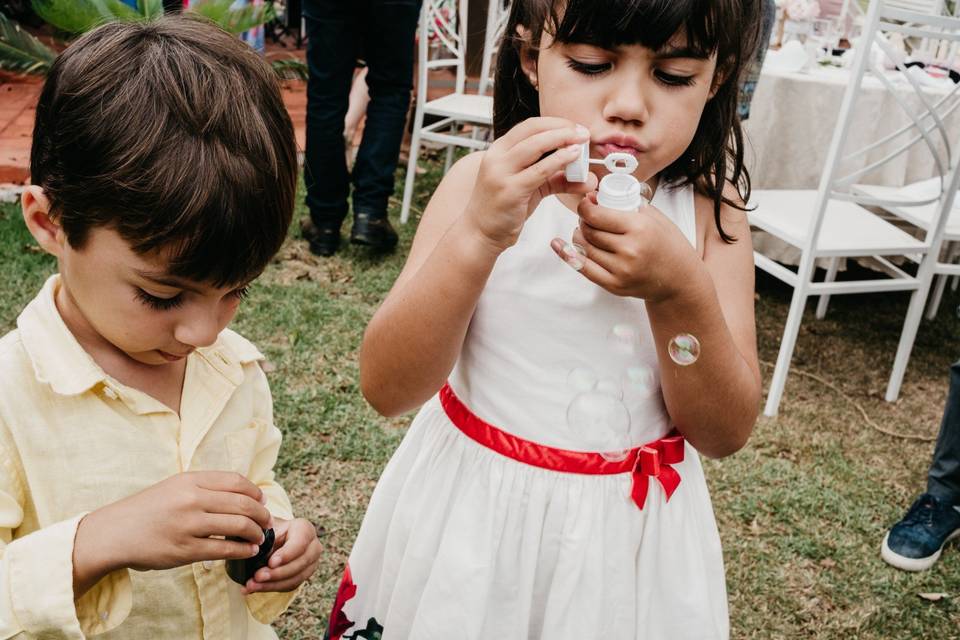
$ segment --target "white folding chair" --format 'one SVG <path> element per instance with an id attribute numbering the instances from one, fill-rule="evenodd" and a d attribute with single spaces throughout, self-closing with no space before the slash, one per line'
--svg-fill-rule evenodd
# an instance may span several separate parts
<path id="1" fill-rule="evenodd" d="M 937 261 L 945 225 L 960 179 L 951 140 L 933 98 L 911 74 L 906 73 L 900 56 L 888 43 L 887 34 L 898 33 L 904 36 L 934 37 L 960 41 L 960 19 L 920 14 L 893 8 L 882 0 L 873 0 L 867 14 L 863 31 L 817 190 L 783 190 L 755 191 L 749 204 L 754 208 L 748 215 L 751 224 L 802 250 L 797 273 L 755 251 L 755 265 L 793 287 L 794 292 L 764 412 L 768 416 L 776 415 L 808 296 L 878 292 L 911 291 L 911 299 L 886 396 L 891 401 L 897 397 L 912 343 Z M 939 186 L 936 195 L 905 203 L 913 207 L 938 202 L 928 233 L 918 239 L 865 208 L 885 204 L 883 200 L 854 192 L 852 188 L 861 178 L 920 143 L 933 155 Z M 891 95 L 910 120 L 911 141 L 890 153 L 885 150 L 893 136 L 878 134 L 878 140 L 850 154 L 842 155 L 853 124 L 875 128 L 883 125 L 855 113 L 856 104 L 870 76 Z M 840 258 L 870 259 L 888 278 L 834 281 Z M 871 53 L 878 48 L 897 65 L 906 82 L 893 81 Z M 829 258 L 830 268 L 824 282 L 813 281 L 816 259 Z M 919 264 L 915 276 L 894 263 L 901 257 Z M 850 172 L 851 160 L 874 157 L 879 152 L 880 159 Z"/>
<path id="2" fill-rule="evenodd" d="M 448 13 L 442 12 L 443 0 L 423 0 L 419 27 L 418 68 L 416 106 L 401 211 L 401 224 L 408 220 L 413 193 L 418 155 L 423 141 L 439 142 L 447 147 L 444 171 L 449 170 L 456 146 L 476 150 L 485 149 L 490 143 L 476 132 L 477 127 L 491 128 L 493 123 L 493 98 L 485 93 L 490 85 L 489 81 L 495 48 L 506 21 L 505 3 L 501 0 L 490 0 L 480 82 L 480 94 L 466 93 L 467 0 L 458 0 L 456 12 Z M 427 101 L 430 70 L 455 67 L 454 91 L 446 96 Z M 426 115 L 440 118 L 431 124 L 423 126 Z M 429 45 L 430 40 L 435 40 L 434 55 L 430 56 Z M 468 134 L 463 133 L 463 125 L 470 125 L 474 131 Z"/>

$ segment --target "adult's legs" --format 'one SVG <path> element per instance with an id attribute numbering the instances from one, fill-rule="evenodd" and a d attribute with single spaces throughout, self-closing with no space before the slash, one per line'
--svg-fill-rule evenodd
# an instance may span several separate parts
<path id="1" fill-rule="evenodd" d="M 385 217 L 389 198 L 394 190 L 394 177 L 411 97 L 415 45 L 414 40 L 420 8 L 420 0 L 371 0 L 364 24 L 364 56 L 369 69 L 366 79 L 370 97 L 364 130 L 353 171 L 354 194 L 353 198 L 354 212 L 364 213 L 372 218 Z"/>
<path id="2" fill-rule="evenodd" d="M 960 360 L 950 367 L 950 385 L 947 399 L 931 465 L 928 472 L 928 492 L 946 502 L 952 504 L 960 504 Z"/>
<path id="3" fill-rule="evenodd" d="M 307 61 L 309 69 L 304 177 L 307 190 L 306 201 L 314 225 L 321 231 L 335 230 L 339 239 L 339 228 L 347 212 L 347 199 L 349 191 L 349 176 L 346 164 L 343 134 L 345 116 L 348 106 L 348 98 L 356 60 L 357 26 L 358 14 L 354 3 L 341 0 L 304 0 L 303 9 L 308 40 L 307 49 Z"/>

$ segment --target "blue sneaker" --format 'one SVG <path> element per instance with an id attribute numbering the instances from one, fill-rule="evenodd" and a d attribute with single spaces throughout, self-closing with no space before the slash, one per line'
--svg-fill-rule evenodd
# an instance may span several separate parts
<path id="1" fill-rule="evenodd" d="M 902 520 L 893 526 L 884 538 L 881 549 L 881 556 L 884 561 L 897 568 L 908 571 L 922 571 L 928 569 L 938 560 L 945 545 L 948 541 L 960 535 L 960 505 L 951 505 L 930 494 L 925 493 L 916 500 Z"/>

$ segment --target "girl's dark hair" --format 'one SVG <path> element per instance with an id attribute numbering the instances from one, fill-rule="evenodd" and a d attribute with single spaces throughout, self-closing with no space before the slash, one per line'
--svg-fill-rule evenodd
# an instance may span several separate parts
<path id="1" fill-rule="evenodd" d="M 248 45 L 203 19 L 172 15 L 147 23 L 110 23 L 79 37 L 53 64 L 38 103 L 31 158 L 31 181 L 43 188 L 71 246 L 81 250 L 92 228 L 103 227 L 116 230 L 138 254 L 164 250 L 170 275 L 222 287 L 245 283 L 258 275 L 282 245 L 292 218 L 297 178 L 297 156 L 292 124 L 284 107 L 274 72 Z"/>
<path id="2" fill-rule="evenodd" d="M 758 0 L 514 0 L 498 58 L 494 95 L 494 130 L 497 138 L 523 120 L 539 115 L 538 94 L 520 67 L 524 46 L 538 47 L 545 29 L 559 43 L 590 43 L 605 48 L 637 43 L 655 51 L 663 47 L 682 28 L 687 36 L 687 46 L 705 57 L 716 53 L 715 94 L 706 104 L 693 140 L 681 156 L 661 172 L 661 178 L 678 186 L 690 184 L 713 200 L 715 221 L 721 237 L 728 242 L 735 240 L 723 231 L 720 216 L 721 204 L 744 208 L 723 195 L 725 183 L 731 181 L 744 203 L 750 199 L 750 179 L 743 160 L 743 137 L 737 113 L 740 80 L 757 46 L 760 23 Z M 518 33 L 518 26 L 529 30 L 529 41 L 524 41 Z"/>

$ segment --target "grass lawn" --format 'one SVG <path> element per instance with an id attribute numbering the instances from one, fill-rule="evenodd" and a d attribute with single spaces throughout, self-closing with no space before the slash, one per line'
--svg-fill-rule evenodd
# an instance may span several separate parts
<path id="1" fill-rule="evenodd" d="M 948 292 L 937 320 L 922 324 L 899 403 L 887 404 L 882 398 L 907 302 L 907 296 L 834 296 L 826 321 L 813 321 L 811 304 L 800 337 L 779 418 L 760 420 L 748 447 L 730 458 L 705 462 L 725 551 L 733 638 L 831 638 L 882 639 L 960 638 L 960 546 L 951 546 L 933 570 L 915 576 L 889 568 L 879 559 L 879 545 L 886 527 L 897 519 L 923 487 L 933 442 L 884 435 L 866 423 L 858 407 L 884 429 L 931 439 L 936 435 L 947 387 L 947 366 L 959 357 L 957 308 L 960 296 Z M 285 434 L 278 476 L 288 489 L 297 511 L 319 525 L 326 552 L 319 570 L 300 598 L 276 626 L 283 639 L 321 638 L 340 573 L 379 472 L 402 437 L 409 418 L 386 420 L 367 407 L 358 390 L 357 354 L 363 329 L 398 273 L 415 229 L 416 218 L 402 230 L 400 251 L 380 260 L 350 246 L 332 259 L 317 260 L 293 237 L 254 287 L 233 326 L 260 346 L 277 368 L 271 375 L 277 423 Z M 55 266 L 52 260 L 36 251 L 14 205 L 0 205 L 0 330 L 6 332 Z M 788 308 L 790 289 L 759 275 L 757 307 L 761 361 L 773 363 Z M 437 162 L 418 182 L 416 205 L 421 209 L 438 178 Z M 920 597 L 921 593 L 947 593 L 936 602 Z M 763 365 L 768 379 L 773 365 Z"/>

